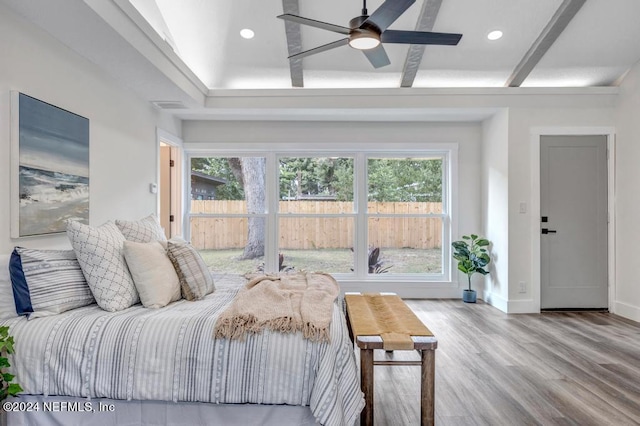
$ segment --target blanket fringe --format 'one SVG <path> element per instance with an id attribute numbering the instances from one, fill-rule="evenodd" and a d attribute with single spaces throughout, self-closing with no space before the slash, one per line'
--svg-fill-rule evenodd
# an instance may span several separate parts
<path id="1" fill-rule="evenodd" d="M 319 342 L 326 342 L 330 341 L 330 334 L 328 328 L 324 328 L 318 327 L 308 322 L 303 324 L 298 323 L 291 317 L 282 317 L 259 323 L 253 315 L 243 315 L 224 319 L 216 326 L 215 333 L 215 338 L 228 338 L 234 340 L 244 340 L 246 334 L 258 334 L 265 328 L 278 332 L 287 333 L 293 333 L 301 331 L 304 337 L 312 341 Z"/>
<path id="2" fill-rule="evenodd" d="M 276 318 L 265 322 L 263 325 L 268 328 L 274 331 L 286 333 L 296 332 L 299 328 L 299 325 L 294 321 L 292 317 L 282 317 L 280 318 Z"/>
<path id="3" fill-rule="evenodd" d="M 224 319 L 217 324 L 215 331 L 215 337 L 218 338 L 243 339 L 245 334 L 248 332 L 256 333 L 259 329 L 256 317 L 252 315 L 242 315 Z"/>
<path id="4" fill-rule="evenodd" d="M 303 325 L 302 330 L 304 337 L 312 341 L 317 342 L 330 342 L 330 335 L 329 331 L 327 327 L 322 328 L 318 327 L 311 323 L 308 322 Z"/>

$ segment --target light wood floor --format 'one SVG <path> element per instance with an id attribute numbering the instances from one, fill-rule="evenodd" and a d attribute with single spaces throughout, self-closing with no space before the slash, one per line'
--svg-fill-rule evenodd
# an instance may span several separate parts
<path id="1" fill-rule="evenodd" d="M 458 300 L 407 300 L 408 304 L 439 339 L 436 354 L 436 425 L 581 425 L 613 426 L 624 425 L 640 425 L 640 324 L 606 313 L 553 313 L 518 315 L 508 315 L 484 303 L 465 304 Z M 375 425 L 419 425 L 419 393 L 420 367 L 375 366 Z M 419 359 L 417 353 L 398 351 L 390 355 L 376 350 L 376 360 L 391 356 L 395 359 Z"/>

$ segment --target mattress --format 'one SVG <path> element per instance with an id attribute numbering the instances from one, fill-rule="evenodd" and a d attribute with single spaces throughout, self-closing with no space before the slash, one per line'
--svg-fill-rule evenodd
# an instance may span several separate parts
<path id="1" fill-rule="evenodd" d="M 353 347 L 348 335 L 341 300 L 334 304 L 329 342 L 313 342 L 302 337 L 301 333 L 286 334 L 268 331 L 239 340 L 213 339 L 213 330 L 217 318 L 233 299 L 243 282 L 236 276 L 216 276 L 216 291 L 202 300 L 193 302 L 181 300 L 161 309 L 148 309 L 139 305 L 114 313 L 107 312 L 94 305 L 75 309 L 55 316 L 28 320 L 23 317 L 0 321 L 0 325 L 8 325 L 16 342 L 12 370 L 27 395 L 66 396 L 94 399 L 212 403 L 217 404 L 279 404 L 308 407 L 317 422 L 326 425 L 353 425 L 365 403 L 360 389 Z"/>

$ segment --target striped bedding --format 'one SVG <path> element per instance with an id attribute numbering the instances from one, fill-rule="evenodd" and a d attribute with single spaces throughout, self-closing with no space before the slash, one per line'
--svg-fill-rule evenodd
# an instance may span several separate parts
<path id="1" fill-rule="evenodd" d="M 308 406 L 318 422 L 325 425 L 354 425 L 364 404 L 359 385 L 354 355 L 339 302 L 334 303 L 330 343 L 317 343 L 302 338 L 300 333 L 288 334 L 267 331 L 241 341 L 212 338 L 214 326 L 218 316 L 231 301 L 239 289 L 238 279 L 216 277 L 217 290 L 202 300 L 193 302 L 181 300 L 161 309 L 153 310 L 137 305 L 120 312 L 109 313 L 93 305 L 72 310 L 55 316 L 27 321 L 24 317 L 0 321 L 0 325 L 8 325 L 16 341 L 16 354 L 11 367 L 26 394 L 58 395 L 129 400 L 194 401 L 216 403 L 282 404 Z"/>

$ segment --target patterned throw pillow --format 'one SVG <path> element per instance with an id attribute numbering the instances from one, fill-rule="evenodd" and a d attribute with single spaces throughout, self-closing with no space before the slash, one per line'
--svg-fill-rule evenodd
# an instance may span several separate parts
<path id="1" fill-rule="evenodd" d="M 154 213 L 137 221 L 116 220 L 116 225 L 124 236 L 126 240 L 141 243 L 147 243 L 153 241 L 166 241 L 167 239 L 158 219 Z"/>
<path id="2" fill-rule="evenodd" d="M 123 246 L 125 239 L 114 222 L 108 222 L 99 227 L 94 227 L 75 221 L 69 221 L 67 225 L 67 234 L 77 257 L 78 261 L 94 297 L 101 308 L 107 311 L 113 312 L 125 309 L 139 302 L 139 297 L 132 278 L 127 267 L 123 253 Z"/>
<path id="3" fill-rule="evenodd" d="M 58 314 L 62 312 L 95 303 L 94 299 L 73 250 L 41 250 L 16 247 L 12 253 L 9 266 L 17 315 L 26 315 L 29 319 Z"/>
<path id="4" fill-rule="evenodd" d="M 206 264 L 198 252 L 194 249 L 192 245 L 183 241 L 177 241 L 172 239 L 168 241 L 168 254 L 178 275 L 182 291 L 183 297 L 188 300 L 198 300 L 215 290 L 214 282 Z"/>

